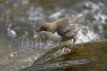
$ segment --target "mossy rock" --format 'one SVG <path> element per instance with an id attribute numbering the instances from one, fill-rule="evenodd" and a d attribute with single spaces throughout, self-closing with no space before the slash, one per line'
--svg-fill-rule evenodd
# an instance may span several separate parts
<path id="1" fill-rule="evenodd" d="M 67 45 L 58 47 L 56 47 L 52 49 L 39 58 L 29 67 L 25 69 L 19 70 L 22 71 L 107 71 L 107 41 L 103 41 L 99 42 L 90 42 L 82 44 L 78 44 L 74 46 Z"/>

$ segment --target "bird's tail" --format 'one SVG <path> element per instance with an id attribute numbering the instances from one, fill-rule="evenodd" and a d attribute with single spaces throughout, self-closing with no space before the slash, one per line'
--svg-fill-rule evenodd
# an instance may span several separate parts
<path id="1" fill-rule="evenodd" d="M 93 17 L 93 16 L 92 12 L 89 12 L 85 14 L 78 18 L 79 23 L 80 22 L 83 22 L 87 20 L 92 17 Z"/>
<path id="2" fill-rule="evenodd" d="M 92 12 L 88 12 L 85 16 L 85 20 L 89 20 L 88 19 L 93 17 L 93 16 Z"/>

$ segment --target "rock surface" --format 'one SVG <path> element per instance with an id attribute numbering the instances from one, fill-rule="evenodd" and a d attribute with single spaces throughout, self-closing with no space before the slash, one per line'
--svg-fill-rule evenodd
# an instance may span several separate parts
<path id="1" fill-rule="evenodd" d="M 29 67 L 25 69 L 19 70 L 22 71 L 103 71 L 107 70 L 107 41 L 103 41 L 101 42 L 90 42 L 82 44 L 78 44 L 74 46 L 68 45 L 64 46 L 56 47 L 47 52 L 39 58 Z"/>

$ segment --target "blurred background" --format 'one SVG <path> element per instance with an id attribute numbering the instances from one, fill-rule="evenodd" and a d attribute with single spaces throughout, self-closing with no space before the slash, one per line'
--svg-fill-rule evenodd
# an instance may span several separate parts
<path id="1" fill-rule="evenodd" d="M 4 0 L 0 1 L 0 71 L 17 71 L 23 68 L 30 66 L 34 61 L 35 60 L 42 55 L 47 51 L 54 47 L 58 46 L 57 43 L 58 42 L 51 41 L 47 41 L 48 38 L 44 35 L 41 33 L 37 34 L 38 39 L 34 39 L 33 36 L 33 31 L 37 30 L 43 23 L 52 22 L 59 19 L 63 18 L 78 17 L 85 13 L 89 12 L 90 10 L 93 14 L 93 18 L 89 20 L 86 21 L 85 24 L 79 32 L 77 36 L 77 39 L 76 44 L 78 43 L 89 42 L 105 40 L 107 39 L 107 1 L 105 0 L 9 0 L 3 1 Z M 65 42 L 65 44 L 72 44 L 72 40 Z"/>

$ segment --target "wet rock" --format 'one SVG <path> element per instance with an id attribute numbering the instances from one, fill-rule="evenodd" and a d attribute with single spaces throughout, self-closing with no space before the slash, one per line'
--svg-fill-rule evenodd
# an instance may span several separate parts
<path id="1" fill-rule="evenodd" d="M 68 45 L 57 47 L 54 48 L 49 51 L 36 60 L 30 67 L 20 70 L 21 71 L 106 71 L 107 69 L 107 41 L 101 41 L 103 42 L 99 41 L 101 42 L 90 42 L 82 44 L 78 44 L 74 46 Z"/>

